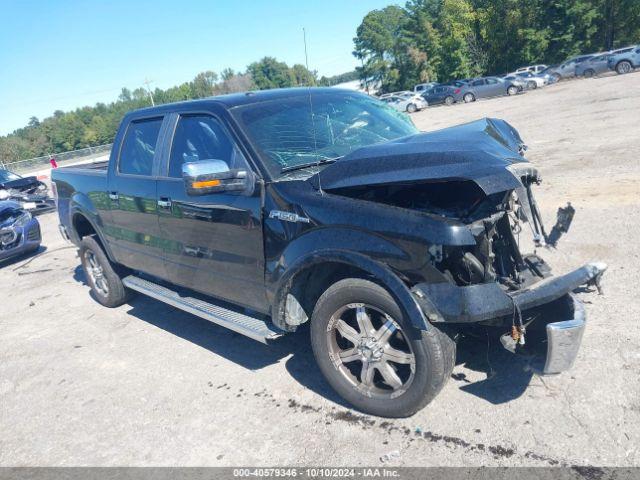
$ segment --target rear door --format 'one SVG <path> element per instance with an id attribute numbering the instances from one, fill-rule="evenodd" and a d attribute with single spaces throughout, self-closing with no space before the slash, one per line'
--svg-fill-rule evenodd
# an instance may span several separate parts
<path id="1" fill-rule="evenodd" d="M 475 93 L 476 98 L 482 98 L 487 96 L 486 93 L 485 79 L 479 79 L 474 81 L 471 84 L 471 88 Z"/>
<path id="2" fill-rule="evenodd" d="M 127 267 L 161 277 L 165 276 L 161 245 L 156 199 L 156 189 L 157 183 L 156 172 L 161 129 L 165 118 L 161 115 L 148 118 L 136 119 L 130 122 L 126 129 L 115 164 L 111 165 L 108 182 L 108 195 L 111 213 L 111 223 L 104 228 L 116 260 Z"/>
<path id="3" fill-rule="evenodd" d="M 158 187 L 159 219 L 164 251 L 167 279 L 174 283 L 238 304 L 264 312 L 268 311 L 264 279 L 264 261 L 260 187 L 249 195 L 232 192 L 223 192 L 197 196 L 187 195 L 181 172 L 183 163 L 207 160 L 221 160 L 227 163 L 230 169 L 241 169 L 252 170 L 227 125 L 220 118 L 209 113 L 182 111 L 172 116 L 173 137 L 167 152 L 167 158 Z"/>

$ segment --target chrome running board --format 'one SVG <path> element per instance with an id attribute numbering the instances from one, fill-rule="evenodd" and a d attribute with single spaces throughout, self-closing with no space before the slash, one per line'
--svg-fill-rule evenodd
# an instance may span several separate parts
<path id="1" fill-rule="evenodd" d="M 262 320 L 198 299 L 181 295 L 175 291 L 158 284 L 130 274 L 121 281 L 126 287 L 192 314 L 224 327 L 265 344 L 282 336 L 284 332 Z"/>

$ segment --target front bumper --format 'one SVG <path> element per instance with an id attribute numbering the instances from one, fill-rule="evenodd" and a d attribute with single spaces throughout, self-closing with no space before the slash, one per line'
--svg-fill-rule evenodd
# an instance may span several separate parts
<path id="1" fill-rule="evenodd" d="M 5 244 L 0 243 L 0 260 L 4 260 L 18 255 L 34 251 L 41 245 L 41 234 L 39 222 L 33 217 L 24 227 L 5 227 L 0 233 L 5 239 Z M 7 240 L 12 238 L 13 240 L 9 242 Z"/>
<path id="2" fill-rule="evenodd" d="M 513 315 L 516 306 L 521 311 L 547 304 L 558 299 L 582 285 L 599 281 L 607 266 L 601 263 L 590 263 L 559 277 L 548 277 L 529 287 L 515 292 L 506 292 L 495 282 L 465 286 L 459 286 L 449 283 L 438 283 L 434 284 L 422 283 L 415 286 L 412 290 L 418 303 L 427 317 L 434 322 L 469 323 L 480 322 Z"/>

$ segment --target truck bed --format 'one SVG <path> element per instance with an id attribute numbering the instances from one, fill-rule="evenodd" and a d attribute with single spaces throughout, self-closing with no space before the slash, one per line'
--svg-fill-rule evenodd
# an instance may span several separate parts
<path id="1" fill-rule="evenodd" d="M 99 173 L 106 173 L 108 168 L 109 160 L 100 161 L 89 163 L 56 168 L 57 171 L 78 173 L 82 172 Z"/>

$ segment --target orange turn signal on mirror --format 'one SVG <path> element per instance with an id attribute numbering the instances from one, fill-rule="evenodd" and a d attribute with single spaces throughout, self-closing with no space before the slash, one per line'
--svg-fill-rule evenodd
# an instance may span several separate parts
<path id="1" fill-rule="evenodd" d="M 192 183 L 192 188 L 202 188 L 219 186 L 221 184 L 220 180 L 215 180 L 201 181 L 197 181 Z"/>

